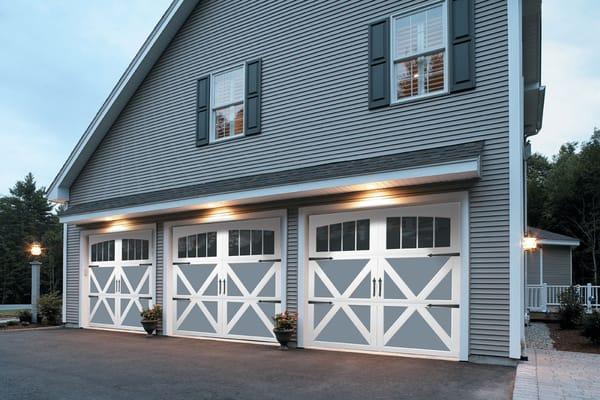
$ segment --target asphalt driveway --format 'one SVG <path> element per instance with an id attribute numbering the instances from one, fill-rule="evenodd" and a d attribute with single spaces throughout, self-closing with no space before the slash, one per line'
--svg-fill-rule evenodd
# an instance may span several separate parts
<path id="1" fill-rule="evenodd" d="M 292 350 L 283 352 L 269 346 L 211 341 L 160 337 L 148 339 L 141 335 L 70 329 L 5 333 L 0 333 L 0 399 L 188 399 L 341 399 L 345 400 L 358 399 L 511 399 L 515 368 L 451 362 L 311 350 Z"/>

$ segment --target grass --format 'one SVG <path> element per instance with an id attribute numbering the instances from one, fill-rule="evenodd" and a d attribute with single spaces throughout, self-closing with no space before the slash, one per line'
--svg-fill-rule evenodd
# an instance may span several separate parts
<path id="1" fill-rule="evenodd" d="M 16 317 L 21 310 L 0 310 L 0 316 L 1 318 L 12 317 Z"/>

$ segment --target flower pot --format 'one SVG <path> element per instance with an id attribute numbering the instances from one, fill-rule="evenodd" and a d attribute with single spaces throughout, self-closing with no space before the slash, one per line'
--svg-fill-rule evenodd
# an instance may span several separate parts
<path id="1" fill-rule="evenodd" d="M 280 349 L 283 350 L 287 350 L 288 348 L 288 344 L 291 339 L 293 335 L 294 331 L 293 329 L 280 329 L 276 328 L 272 330 L 275 334 L 276 338 L 280 344 Z"/>
<path id="2" fill-rule="evenodd" d="M 158 320 L 148 320 L 144 319 L 140 321 L 144 329 L 147 333 L 148 337 L 151 337 L 154 332 L 157 328 L 158 324 Z"/>

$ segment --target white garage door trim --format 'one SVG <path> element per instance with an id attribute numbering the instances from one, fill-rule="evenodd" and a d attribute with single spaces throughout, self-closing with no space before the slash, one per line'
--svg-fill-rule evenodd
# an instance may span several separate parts
<path id="1" fill-rule="evenodd" d="M 174 316 L 175 308 L 172 300 L 175 295 L 174 290 L 174 264 L 173 249 L 174 230 L 182 227 L 215 224 L 221 225 L 225 223 L 236 222 L 243 223 L 249 220 L 263 220 L 273 218 L 279 218 L 280 242 L 278 259 L 280 258 L 279 286 L 281 291 L 281 305 L 277 308 L 282 310 L 286 309 L 287 251 L 287 210 L 275 210 L 263 212 L 245 213 L 236 213 L 231 209 L 216 209 L 208 215 L 192 219 L 165 222 L 163 228 L 164 261 L 163 270 L 163 303 L 164 307 L 163 322 L 166 334 L 170 336 L 187 337 L 201 339 L 232 341 L 245 341 L 252 340 L 247 337 L 242 338 L 234 336 L 224 337 L 217 335 L 193 336 L 178 332 L 174 328 Z M 261 338 L 255 338 L 257 342 L 262 342 Z"/>
<path id="2" fill-rule="evenodd" d="M 79 326 L 85 328 L 118 331 L 143 332 L 143 328 L 134 323 L 123 324 L 125 318 L 133 307 L 144 307 L 153 305 L 156 300 L 156 249 L 155 236 L 156 228 L 155 224 L 112 224 L 105 228 L 80 231 L 79 305 Z M 115 322 L 117 310 L 113 309 L 114 324 L 102 324 L 91 321 L 90 312 L 99 307 L 100 300 L 97 293 L 90 293 L 90 279 L 93 279 L 89 265 L 109 265 L 111 262 L 91 262 L 90 255 L 90 245 L 99 242 L 110 240 L 115 240 L 115 244 L 119 243 L 118 248 L 114 248 L 117 260 L 121 258 L 121 239 L 143 239 L 148 240 L 148 259 L 141 262 L 137 260 L 126 260 L 118 263 L 125 268 L 142 265 L 147 266 L 147 272 L 143 274 L 139 283 L 135 288 L 129 283 L 126 276 L 121 278 L 119 282 L 113 282 L 113 286 L 120 283 L 122 290 L 121 294 L 117 293 L 107 297 L 121 298 L 125 299 L 124 303 L 125 309 L 118 311 L 124 314 Z M 138 296 L 127 294 L 129 292 L 138 293 Z M 114 300 L 116 304 L 122 300 Z M 143 289 L 144 293 L 139 292 Z"/>
<path id="3" fill-rule="evenodd" d="M 469 289 L 468 282 L 469 271 L 468 258 L 469 253 L 468 234 L 469 228 L 468 207 L 468 194 L 464 192 L 451 193 L 399 198 L 378 197 L 372 196 L 361 200 L 324 206 L 308 207 L 299 209 L 298 235 L 300 239 L 298 276 L 299 286 L 299 318 L 301 322 L 298 328 L 298 345 L 302 347 L 321 347 L 310 342 L 308 325 L 310 317 L 307 304 L 309 284 L 308 257 L 309 253 L 307 237 L 309 233 L 309 216 L 341 212 L 365 210 L 381 208 L 394 208 L 408 206 L 430 205 L 454 202 L 460 204 L 459 218 L 461 225 L 460 251 L 461 255 L 460 275 L 460 335 L 457 355 L 450 356 L 442 354 L 436 355 L 431 352 L 424 354 L 414 352 L 410 354 L 394 353 L 386 353 L 392 355 L 460 360 L 468 360 Z M 372 348 L 361 349 L 357 347 L 329 345 L 321 348 L 345 351 L 356 351 L 370 353 L 379 353 Z"/>

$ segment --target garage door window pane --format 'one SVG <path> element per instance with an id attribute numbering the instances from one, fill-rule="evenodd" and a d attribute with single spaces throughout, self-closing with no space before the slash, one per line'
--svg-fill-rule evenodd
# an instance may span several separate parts
<path id="1" fill-rule="evenodd" d="M 386 221 L 386 249 L 400 249 L 400 217 L 388 217 Z"/>
<path id="2" fill-rule="evenodd" d="M 265 230 L 264 232 L 263 241 L 263 250 L 264 254 L 268 254 L 270 255 L 274 254 L 274 231 L 269 230 Z"/>
<path id="3" fill-rule="evenodd" d="M 182 237 L 178 239 L 178 257 L 181 258 L 185 258 L 186 256 L 186 237 Z"/>
<path id="4" fill-rule="evenodd" d="M 97 261 L 97 245 L 95 244 L 91 246 L 91 261 Z"/>
<path id="5" fill-rule="evenodd" d="M 206 233 L 202 233 L 197 235 L 197 257 L 206 257 L 206 238 L 207 234 Z"/>
<path id="6" fill-rule="evenodd" d="M 142 240 L 142 259 L 146 260 L 149 259 L 149 241 L 147 240 Z"/>
<path id="7" fill-rule="evenodd" d="M 237 230 L 230 230 L 229 233 L 229 256 L 238 256 L 239 254 L 239 231 Z"/>
<path id="8" fill-rule="evenodd" d="M 262 254 L 262 231 L 260 230 L 252 230 L 252 254 L 254 255 L 258 255 Z"/>
<path id="9" fill-rule="evenodd" d="M 443 218 L 435 217 L 435 247 L 450 247 L 450 235 L 451 230 L 450 227 L 451 225 L 450 218 Z"/>
<path id="10" fill-rule="evenodd" d="M 433 217 L 418 217 L 418 248 L 429 248 L 433 247 Z"/>
<path id="11" fill-rule="evenodd" d="M 207 257 L 216 257 L 217 253 L 217 236 L 216 232 L 208 232 L 207 235 Z"/>
<path id="12" fill-rule="evenodd" d="M 330 251 L 341 251 L 342 235 L 342 223 L 334 224 L 329 226 L 329 247 Z"/>
<path id="13" fill-rule="evenodd" d="M 240 256 L 246 255 L 250 255 L 251 232 L 250 230 L 240 230 L 240 253 L 239 251 Z"/>
<path id="14" fill-rule="evenodd" d="M 192 236 L 188 236 L 187 251 L 187 256 L 190 257 L 197 257 L 197 236 L 195 235 L 190 235 Z"/>
<path id="15" fill-rule="evenodd" d="M 402 248 L 406 249 L 407 248 L 416 248 L 416 244 L 417 234 L 416 235 L 417 227 L 417 217 L 402 217 Z"/>
<path id="16" fill-rule="evenodd" d="M 113 241 L 108 241 L 108 261 L 114 261 L 115 257 L 115 242 Z"/>
<path id="17" fill-rule="evenodd" d="M 316 234 L 316 251 L 319 252 L 327 252 L 328 250 L 328 226 L 320 226 L 322 227 L 317 227 Z"/>
<path id="18" fill-rule="evenodd" d="M 370 221 L 367 219 L 357 221 L 357 250 L 369 250 L 370 228 Z"/>
<path id="19" fill-rule="evenodd" d="M 355 237 L 356 223 L 353 221 L 349 222 L 344 222 L 342 227 L 343 235 L 343 251 L 351 251 L 355 250 Z"/>

